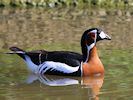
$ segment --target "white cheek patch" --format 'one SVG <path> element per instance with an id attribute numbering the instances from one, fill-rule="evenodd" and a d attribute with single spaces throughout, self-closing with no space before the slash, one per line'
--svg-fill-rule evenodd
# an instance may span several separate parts
<path id="1" fill-rule="evenodd" d="M 106 38 L 106 34 L 102 31 L 99 35 L 102 39 Z"/>

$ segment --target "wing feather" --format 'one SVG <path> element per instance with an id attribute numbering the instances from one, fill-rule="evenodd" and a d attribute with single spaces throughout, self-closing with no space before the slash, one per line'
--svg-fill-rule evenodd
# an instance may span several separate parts
<path id="1" fill-rule="evenodd" d="M 79 67 L 80 66 L 72 67 L 64 63 L 56 62 L 51 61 L 47 61 L 43 63 L 44 64 L 39 65 L 39 72 L 40 74 L 44 74 L 48 71 L 55 71 L 64 73 L 68 74 L 71 73 L 78 71 Z"/>

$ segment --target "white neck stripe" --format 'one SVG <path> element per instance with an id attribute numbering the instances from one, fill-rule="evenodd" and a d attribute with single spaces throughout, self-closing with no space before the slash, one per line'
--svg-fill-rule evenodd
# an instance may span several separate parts
<path id="1" fill-rule="evenodd" d="M 88 61 L 90 53 L 90 50 L 95 46 L 96 42 L 97 34 L 95 32 L 95 37 L 94 44 L 93 42 L 90 46 L 86 45 L 87 47 L 87 57 L 85 61 L 86 63 Z"/>

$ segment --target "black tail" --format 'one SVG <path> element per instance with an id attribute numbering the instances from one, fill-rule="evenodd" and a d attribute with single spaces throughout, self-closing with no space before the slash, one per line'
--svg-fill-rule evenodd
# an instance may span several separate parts
<path id="1" fill-rule="evenodd" d="M 19 51 L 24 52 L 25 52 L 25 51 L 17 47 L 10 47 L 9 49 L 12 51 L 17 52 L 21 52 Z"/>
<path id="2" fill-rule="evenodd" d="M 10 47 L 9 49 L 14 52 L 7 53 L 9 54 L 16 54 L 20 56 L 21 58 L 25 59 L 24 55 L 25 55 L 26 52 L 23 50 L 17 47 Z"/>
<path id="3" fill-rule="evenodd" d="M 43 50 L 39 50 L 27 52 L 17 47 L 10 47 L 9 49 L 14 52 L 10 52 L 6 54 L 17 54 L 18 55 L 25 60 L 25 55 L 29 56 L 34 64 L 38 65 L 43 62 L 47 59 L 47 55 L 48 55 L 47 51 Z"/>

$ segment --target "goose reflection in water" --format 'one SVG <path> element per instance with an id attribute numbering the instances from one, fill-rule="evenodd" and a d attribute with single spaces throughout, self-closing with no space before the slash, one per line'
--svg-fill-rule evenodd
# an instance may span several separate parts
<path id="1" fill-rule="evenodd" d="M 59 76 L 45 75 L 41 75 L 29 74 L 29 76 L 27 78 L 26 83 L 30 84 L 33 83 L 38 80 L 39 81 L 43 84 L 49 86 L 66 86 L 70 85 L 68 86 L 78 85 L 80 87 L 85 89 L 85 93 L 87 88 L 87 94 L 89 98 L 89 100 L 91 99 L 95 100 L 99 100 L 99 96 L 98 96 L 100 93 L 100 88 L 102 87 L 104 76 L 102 75 L 103 76 L 99 76 L 83 77 L 82 78 L 76 77 L 67 77 Z M 84 96 L 86 93 L 84 95 L 84 91 L 83 94 Z"/>

